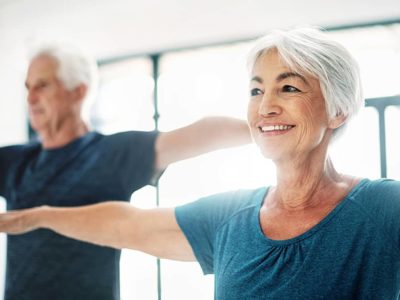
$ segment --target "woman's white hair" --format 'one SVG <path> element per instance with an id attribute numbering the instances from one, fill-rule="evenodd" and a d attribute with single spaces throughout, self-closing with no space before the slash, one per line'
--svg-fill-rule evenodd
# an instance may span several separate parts
<path id="1" fill-rule="evenodd" d="M 320 87 L 325 100 L 327 114 L 330 119 L 341 115 L 346 117 L 346 122 L 357 113 L 364 103 L 358 64 L 352 56 L 342 45 L 330 38 L 327 34 L 316 28 L 306 27 L 287 30 L 275 30 L 258 40 L 248 56 L 248 67 L 251 72 L 258 58 L 272 50 L 276 50 L 283 64 L 292 70 L 303 75 L 310 75 L 318 79 L 320 83 Z M 334 130 L 334 136 L 336 136 L 342 131 L 344 126 L 342 126 Z"/>
<path id="2" fill-rule="evenodd" d="M 80 49 L 74 46 L 67 44 L 55 44 L 51 45 L 44 45 L 34 51 L 31 56 L 31 61 L 37 57 L 44 56 L 54 59 L 57 63 L 57 77 L 64 85 L 67 90 L 72 90 L 82 84 L 83 84 L 87 87 L 87 91 L 83 107 L 83 116 L 88 120 L 89 111 L 95 96 L 95 93 L 97 89 L 98 79 L 98 70 L 96 61 Z"/>

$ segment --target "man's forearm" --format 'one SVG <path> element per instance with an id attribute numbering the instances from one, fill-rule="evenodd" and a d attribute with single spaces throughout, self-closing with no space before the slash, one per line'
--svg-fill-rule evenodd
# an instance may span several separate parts
<path id="1" fill-rule="evenodd" d="M 221 148 L 237 146 L 250 143 L 251 139 L 249 128 L 246 121 L 239 119 L 228 117 L 206 117 L 193 124 L 194 128 L 193 131 L 199 132 L 197 137 L 203 139 L 196 139 L 197 143 L 204 146 L 205 151 L 215 150 Z"/>
<path id="2" fill-rule="evenodd" d="M 161 169 L 165 168 L 169 164 L 181 160 L 193 157 L 212 151 L 224 148 L 232 147 L 246 144 L 251 142 L 250 132 L 246 122 L 242 120 L 228 117 L 206 117 L 188 126 L 174 130 L 175 131 L 161 133 L 156 143 L 157 163 L 157 167 Z"/>

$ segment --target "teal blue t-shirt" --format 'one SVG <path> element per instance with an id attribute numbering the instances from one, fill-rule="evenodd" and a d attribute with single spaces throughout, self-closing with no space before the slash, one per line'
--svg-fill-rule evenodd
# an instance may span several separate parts
<path id="1" fill-rule="evenodd" d="M 272 299 L 341 299 L 399 299 L 400 287 L 400 182 L 391 180 L 373 180 L 363 179 L 332 212 L 318 224 L 306 232 L 294 238 L 286 240 L 271 240 L 264 235 L 259 224 L 259 211 L 269 188 L 244 190 L 210 196 L 176 208 L 175 212 L 177 221 L 188 240 L 205 274 L 215 274 L 215 298 L 219 300 Z"/>

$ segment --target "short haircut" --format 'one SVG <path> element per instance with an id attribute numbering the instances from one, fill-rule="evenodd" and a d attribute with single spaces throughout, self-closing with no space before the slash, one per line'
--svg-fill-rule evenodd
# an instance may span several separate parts
<path id="1" fill-rule="evenodd" d="M 271 50 L 276 50 L 283 64 L 292 70 L 300 74 L 309 75 L 318 79 L 320 83 L 321 91 L 324 97 L 328 118 L 332 119 L 336 116 L 343 115 L 348 120 L 357 113 L 364 103 L 358 64 L 349 52 L 339 43 L 335 41 L 319 29 L 310 27 L 304 27 L 286 30 L 275 30 L 266 35 L 258 40 L 248 56 L 248 66 L 250 71 L 252 70 L 259 57 L 267 53 Z M 342 126 L 334 130 L 334 136 L 341 132 L 344 126 Z"/>

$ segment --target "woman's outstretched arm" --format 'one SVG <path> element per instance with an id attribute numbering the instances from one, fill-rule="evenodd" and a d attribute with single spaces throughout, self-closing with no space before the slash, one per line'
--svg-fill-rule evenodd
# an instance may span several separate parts
<path id="1" fill-rule="evenodd" d="M 141 251 L 157 257 L 185 261 L 195 261 L 195 257 L 187 240 L 176 221 L 174 209 L 170 208 L 140 209 L 124 202 L 111 201 L 92 205 L 69 208 L 43 206 L 35 208 L 12 211 L 0 214 L 0 231 L 9 234 L 20 234 L 41 228 L 48 229 L 71 238 L 103 246 L 107 246 L 121 249 L 128 248 Z"/>

